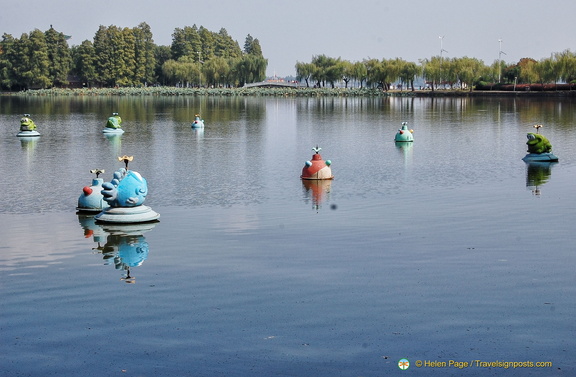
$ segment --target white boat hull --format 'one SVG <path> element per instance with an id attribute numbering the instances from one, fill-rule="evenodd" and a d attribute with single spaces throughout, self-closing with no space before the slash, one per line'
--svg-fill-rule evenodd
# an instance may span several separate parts
<path id="1" fill-rule="evenodd" d="M 38 132 L 39 131 L 34 130 L 30 131 L 21 131 L 16 135 L 19 137 L 38 137 L 42 135 Z"/>

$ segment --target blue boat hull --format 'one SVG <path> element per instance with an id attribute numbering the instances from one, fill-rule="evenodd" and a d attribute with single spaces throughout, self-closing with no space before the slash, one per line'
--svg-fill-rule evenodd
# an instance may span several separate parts
<path id="1" fill-rule="evenodd" d="M 551 153 L 543 153 L 539 154 L 535 153 L 528 153 L 522 160 L 526 162 L 557 162 L 559 161 L 558 157 Z"/>

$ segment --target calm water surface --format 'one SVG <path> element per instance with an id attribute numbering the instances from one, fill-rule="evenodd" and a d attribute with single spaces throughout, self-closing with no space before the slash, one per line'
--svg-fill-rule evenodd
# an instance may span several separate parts
<path id="1" fill-rule="evenodd" d="M 548 376 L 576 374 L 576 294 L 575 251 L 576 197 L 576 102 L 568 100 L 493 98 L 462 99 L 356 98 L 92 97 L 0 98 L 0 306 L 0 376 L 294 376 L 475 375 Z M 130 168 L 143 174 L 150 187 L 146 203 L 162 215 L 159 223 L 129 226 L 98 225 L 90 217 L 76 214 L 75 207 L 82 188 L 91 182 L 90 168 L 105 169 L 104 181 L 120 166 L 117 156 L 134 155 Z M 526 133 L 539 123 L 561 161 L 553 165 L 531 166 L 524 164 Z M 331 160 L 335 181 L 304 186 L 298 176 L 317 143 L 324 158 Z M 32 142 L 15 137 L 22 113 L 31 113 L 43 136 Z M 552 362 L 552 367 L 512 369 L 479 367 L 474 362 Z M 101 131 L 109 114 L 118 111 L 123 118 L 124 135 L 105 138 Z M 413 145 L 394 145 L 393 136 L 404 120 L 416 131 Z M 469 362 L 469 368 L 415 366 L 417 361 Z M 197 112 L 206 120 L 205 130 L 191 130 L 190 123 Z M 397 365 L 403 357 L 411 361 L 410 370 L 402 372 Z"/>

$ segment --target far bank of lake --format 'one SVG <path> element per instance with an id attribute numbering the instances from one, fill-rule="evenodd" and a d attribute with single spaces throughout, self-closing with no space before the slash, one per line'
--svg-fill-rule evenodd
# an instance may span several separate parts
<path id="1" fill-rule="evenodd" d="M 280 86 L 274 87 L 211 88 L 199 87 L 177 87 L 159 86 L 157 87 L 98 88 L 67 89 L 62 88 L 39 89 L 14 92 L 0 92 L 4 96 L 128 96 L 132 95 L 141 96 L 251 96 L 316 97 L 324 96 L 345 97 L 391 97 L 395 96 L 418 97 L 482 97 L 486 96 L 493 97 L 576 97 L 576 90 L 540 90 L 527 86 L 521 87 L 516 90 L 477 90 L 443 89 L 391 90 L 385 91 L 375 88 L 310 88 L 305 86 L 293 87 L 284 87 Z"/>

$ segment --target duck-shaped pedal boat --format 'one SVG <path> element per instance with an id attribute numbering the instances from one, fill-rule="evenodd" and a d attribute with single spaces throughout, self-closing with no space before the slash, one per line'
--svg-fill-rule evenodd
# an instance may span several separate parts
<path id="1" fill-rule="evenodd" d="M 413 135 L 413 131 L 414 130 L 408 129 L 407 122 L 402 122 L 402 126 L 401 127 L 398 131 L 395 136 L 395 141 L 398 142 L 413 142 L 414 140 Z"/>

